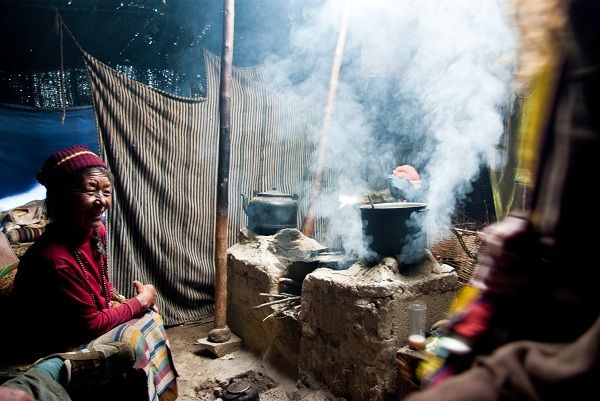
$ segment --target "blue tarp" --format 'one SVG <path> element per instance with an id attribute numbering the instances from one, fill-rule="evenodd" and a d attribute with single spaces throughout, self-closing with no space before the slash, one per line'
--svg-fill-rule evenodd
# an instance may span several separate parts
<path id="1" fill-rule="evenodd" d="M 47 157 L 54 152 L 76 144 L 85 144 L 93 150 L 98 151 L 95 114 L 92 106 L 68 109 L 63 126 L 61 122 L 62 111 L 44 111 L 16 106 L 0 105 L 0 181 L 0 204 L 4 198 L 17 195 L 32 190 L 37 184 L 35 177 Z"/>

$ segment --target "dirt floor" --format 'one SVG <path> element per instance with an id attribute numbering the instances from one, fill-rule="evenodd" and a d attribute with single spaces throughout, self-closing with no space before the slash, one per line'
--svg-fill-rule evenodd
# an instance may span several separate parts
<path id="1" fill-rule="evenodd" d="M 206 337 L 213 324 L 212 319 L 207 319 L 201 322 L 182 325 L 168 328 L 167 332 L 173 353 L 174 362 L 179 374 L 178 383 L 179 394 L 178 401 L 209 401 L 218 400 L 227 386 L 234 381 L 244 380 L 248 382 L 258 390 L 261 401 L 344 401 L 344 398 L 337 398 L 324 389 L 310 389 L 296 382 L 293 372 L 284 372 L 262 362 L 260 356 L 248 351 L 243 348 L 219 358 L 197 344 L 197 339 Z"/>

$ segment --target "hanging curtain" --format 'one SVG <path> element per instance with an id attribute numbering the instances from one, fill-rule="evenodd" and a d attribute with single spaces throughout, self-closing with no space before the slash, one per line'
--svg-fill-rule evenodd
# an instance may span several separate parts
<path id="1" fill-rule="evenodd" d="M 220 59 L 212 53 L 205 52 L 207 98 L 185 98 L 169 94 L 142 84 L 120 74 L 84 52 L 84 56 L 90 78 L 97 120 L 101 152 L 116 177 L 114 203 L 108 218 L 111 277 L 118 289 L 128 296 L 133 296 L 133 279 L 154 284 L 159 294 L 158 304 L 167 325 L 196 321 L 212 314 L 214 290 L 214 231 L 219 124 L 218 117 L 219 77 Z M 252 195 L 253 190 L 264 191 L 274 187 L 283 192 L 295 193 L 307 200 L 314 143 L 310 139 L 316 128 L 310 122 L 320 121 L 321 111 L 310 99 L 292 98 L 278 95 L 271 87 L 262 67 L 251 68 L 234 68 L 232 90 L 232 130 L 229 193 L 229 246 L 236 242 L 237 234 L 247 221 L 242 209 L 241 193 Z"/>

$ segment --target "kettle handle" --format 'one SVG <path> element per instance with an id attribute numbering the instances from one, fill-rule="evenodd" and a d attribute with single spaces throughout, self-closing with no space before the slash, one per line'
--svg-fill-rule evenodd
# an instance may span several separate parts
<path id="1" fill-rule="evenodd" d="M 243 211 L 248 215 L 248 200 L 246 196 L 244 194 L 240 194 L 242 198 L 243 201 L 242 204 Z"/>

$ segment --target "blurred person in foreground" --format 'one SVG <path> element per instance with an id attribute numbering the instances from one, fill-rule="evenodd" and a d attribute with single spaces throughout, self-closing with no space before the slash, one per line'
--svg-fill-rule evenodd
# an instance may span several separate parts
<path id="1" fill-rule="evenodd" d="M 0 401 L 72 401 L 69 391 L 85 389 L 84 399 L 89 400 L 89 391 L 97 392 L 98 387 L 113 381 L 117 377 L 126 373 L 127 369 L 131 368 L 135 361 L 134 351 L 129 344 L 118 342 L 99 344 L 80 351 L 53 354 L 38 361 L 26 371 L 8 380 L 0 385 Z"/>
<path id="2" fill-rule="evenodd" d="M 118 341 L 127 343 L 136 351 L 134 368 L 145 373 L 149 400 L 154 400 L 157 395 L 166 400 L 176 398 L 176 373 L 162 319 L 155 306 L 157 295 L 154 285 L 133 281 L 137 295 L 127 300 L 117 292 L 109 279 L 107 253 L 107 231 L 102 221 L 103 215 L 112 205 L 113 177 L 108 167 L 101 158 L 84 145 L 76 145 L 50 155 L 37 175 L 38 181 L 47 188 L 46 209 L 50 222 L 42 235 L 21 258 L 9 299 L 11 316 L 10 323 L 6 324 L 11 340 L 13 355 L 21 360 L 33 361 L 50 354 L 85 349 L 100 344 Z"/>
<path id="3" fill-rule="evenodd" d="M 600 307 L 596 280 L 591 279 L 597 264 L 595 251 L 598 241 L 599 215 L 594 208 L 590 172 L 600 156 L 600 45 L 600 2 L 589 0 L 523 0 L 516 3 L 517 18 L 522 32 L 521 70 L 547 79 L 538 79 L 531 96 L 538 99 L 540 142 L 533 192 L 526 209 L 486 228 L 482 235 L 484 243 L 479 254 L 479 261 L 470 286 L 457 298 L 462 305 L 454 310 L 450 322 L 442 331 L 433 355 L 418 370 L 424 389 L 407 397 L 406 401 L 475 400 L 547 400 L 600 399 L 600 389 L 596 383 L 600 375 Z"/>

